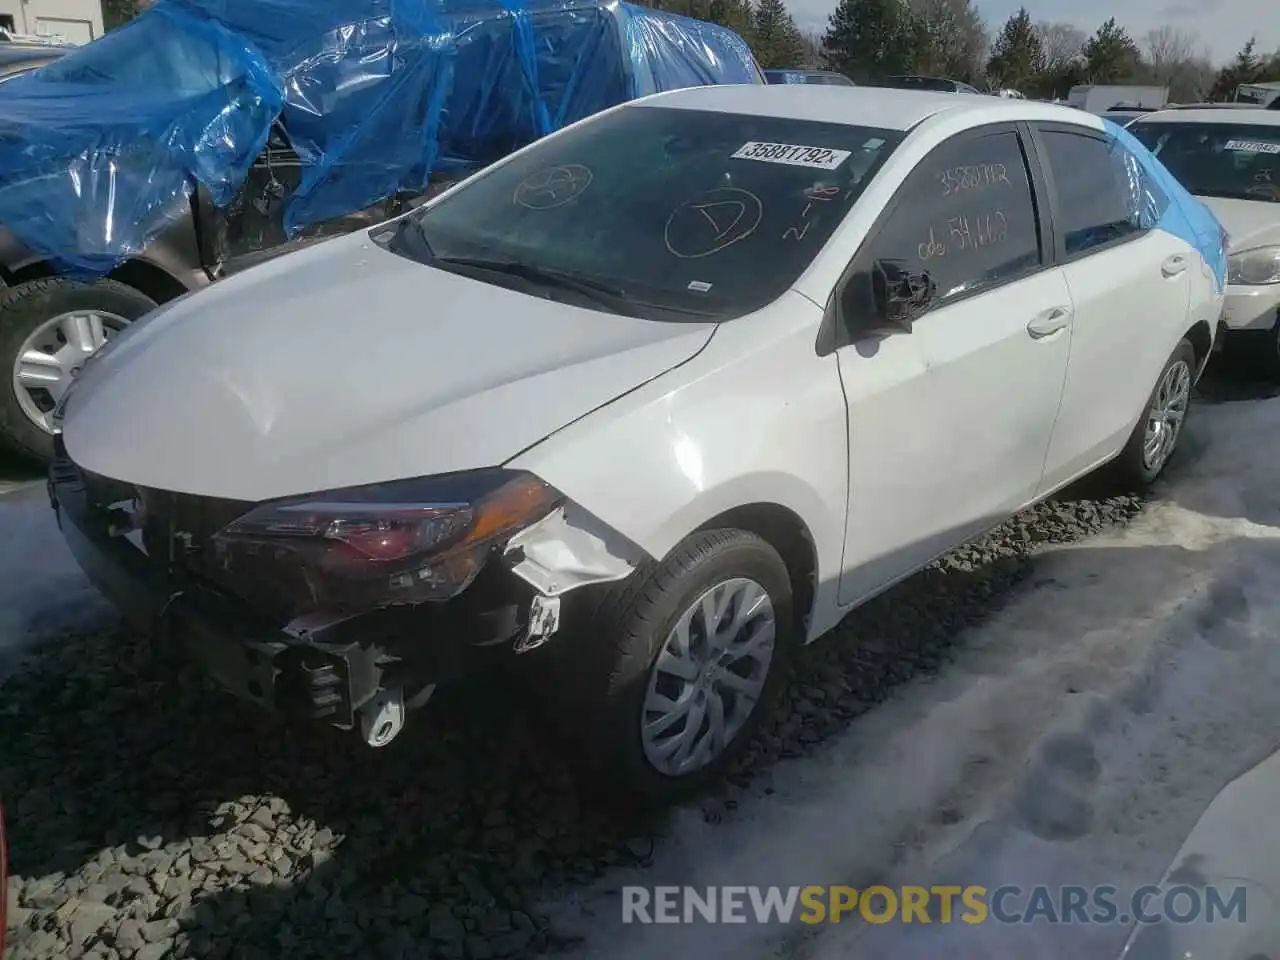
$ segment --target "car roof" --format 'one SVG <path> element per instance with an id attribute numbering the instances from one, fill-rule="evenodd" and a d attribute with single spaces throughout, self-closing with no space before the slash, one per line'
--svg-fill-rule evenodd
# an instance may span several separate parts
<path id="1" fill-rule="evenodd" d="M 1226 110 L 1214 107 L 1192 108 L 1182 108 L 1165 110 L 1148 113 L 1142 116 L 1138 123 L 1156 122 L 1165 123 L 1175 123 L 1190 122 L 1195 123 L 1252 124 L 1272 126 L 1280 126 L 1280 112 L 1259 107 L 1248 109 L 1230 109 Z"/>
<path id="2" fill-rule="evenodd" d="M 974 124 L 1018 119 L 1056 121 L 1095 127 L 1100 121 L 1073 108 L 1024 100 L 975 94 L 852 86 L 787 84 L 767 85 L 738 84 L 695 87 L 657 94 L 633 102 L 633 106 L 676 108 L 836 123 L 907 132 L 929 118 L 945 112 L 949 117 L 971 113 Z"/>

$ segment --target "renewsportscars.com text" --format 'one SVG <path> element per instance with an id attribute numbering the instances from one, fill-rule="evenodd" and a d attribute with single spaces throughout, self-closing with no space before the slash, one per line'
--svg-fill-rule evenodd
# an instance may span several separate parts
<path id="1" fill-rule="evenodd" d="M 800 887 L 722 886 L 718 887 L 628 886 L 622 888 L 623 923 L 693 924 L 698 923 L 818 924 L 860 921 L 869 923 L 1060 924 L 1125 924 L 1247 922 L 1246 888 L 1143 885 L 1126 894 L 1114 886 L 996 887 L 945 885 L 859 888 L 812 885 Z"/>

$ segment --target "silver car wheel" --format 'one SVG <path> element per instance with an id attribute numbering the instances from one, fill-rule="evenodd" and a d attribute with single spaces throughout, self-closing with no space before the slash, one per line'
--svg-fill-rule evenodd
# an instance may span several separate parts
<path id="1" fill-rule="evenodd" d="M 688 775 L 712 763 L 736 739 L 759 702 L 774 659 L 777 626 L 773 603 L 762 585 L 747 578 L 733 578 L 711 587 L 681 614 L 666 639 L 652 667 L 641 715 L 641 741 L 647 761 L 660 773 L 670 776 Z"/>
<path id="2" fill-rule="evenodd" d="M 122 330 L 129 324 L 128 320 L 115 314 L 98 310 L 78 310 L 57 315 L 39 326 L 23 341 L 14 362 L 12 381 L 13 389 L 20 408 L 31 422 L 47 433 L 53 433 L 53 412 L 56 405 L 80 371 L 85 361 L 103 345 L 111 335 Z"/>
<path id="3" fill-rule="evenodd" d="M 1156 472 L 1164 466 L 1175 448 L 1189 406 L 1192 377 L 1189 365 L 1183 360 L 1179 359 L 1169 366 L 1161 379 L 1149 411 L 1143 446 L 1143 465 L 1149 471 Z"/>

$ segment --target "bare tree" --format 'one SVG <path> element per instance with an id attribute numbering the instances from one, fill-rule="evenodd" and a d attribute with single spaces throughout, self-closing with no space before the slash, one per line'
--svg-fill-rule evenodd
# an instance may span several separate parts
<path id="1" fill-rule="evenodd" d="M 1167 26 L 1149 31 L 1144 38 L 1146 69 L 1152 82 L 1168 87 L 1170 99 L 1175 102 L 1196 102 L 1206 97 L 1214 79 L 1208 48 L 1197 49 L 1195 38 L 1187 32 Z"/>
<path id="2" fill-rule="evenodd" d="M 1191 103 L 1208 101 L 1216 76 L 1216 72 L 1207 50 L 1201 55 L 1188 60 L 1185 68 L 1173 80 L 1170 85 L 1170 100 L 1174 102 Z"/>
<path id="3" fill-rule="evenodd" d="M 1080 58 L 1082 54 L 1082 49 L 1087 39 L 1086 34 L 1070 24 L 1043 22 L 1036 25 L 1036 31 L 1040 39 L 1047 70 L 1058 70 Z"/>
<path id="4" fill-rule="evenodd" d="M 1144 41 L 1146 60 L 1157 82 L 1167 82 L 1168 76 L 1180 66 L 1193 58 L 1194 40 L 1188 33 L 1173 27 L 1164 26 L 1147 32 Z"/>

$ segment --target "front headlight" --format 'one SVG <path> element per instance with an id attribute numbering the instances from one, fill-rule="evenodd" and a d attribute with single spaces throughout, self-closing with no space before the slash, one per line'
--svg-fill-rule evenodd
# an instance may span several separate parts
<path id="1" fill-rule="evenodd" d="M 1280 246 L 1264 246 L 1231 254 L 1228 260 L 1228 282 L 1232 284 L 1245 285 L 1260 285 L 1280 283 Z"/>
<path id="2" fill-rule="evenodd" d="M 467 588 L 492 552 L 519 530 L 546 515 L 563 497 L 530 473 L 491 469 L 344 489 L 261 504 L 223 528 L 211 540 L 223 577 L 260 588 L 268 583 L 287 596 L 294 613 L 317 609 L 357 612 L 383 606 L 449 599 Z"/>

